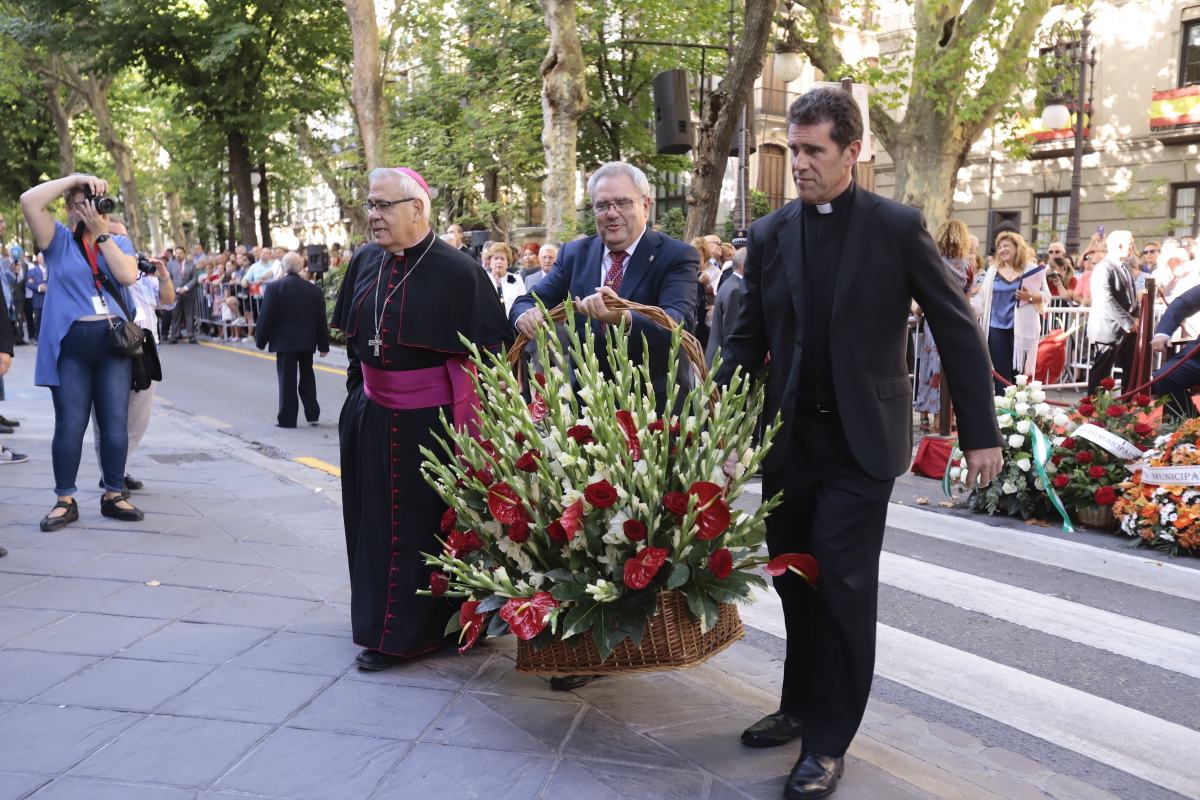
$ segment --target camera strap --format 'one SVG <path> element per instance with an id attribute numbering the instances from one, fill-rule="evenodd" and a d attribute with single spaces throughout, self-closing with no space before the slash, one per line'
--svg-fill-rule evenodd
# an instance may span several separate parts
<path id="1" fill-rule="evenodd" d="M 98 266 L 99 244 L 90 249 L 83 239 L 84 224 L 80 222 L 74 233 L 73 238 L 86 260 L 91 270 L 98 297 L 104 298 L 102 287 L 107 290 L 116 302 L 128 321 L 132 322 L 134 318 L 130 313 L 122 297 L 112 286 L 108 276 L 100 272 Z"/>

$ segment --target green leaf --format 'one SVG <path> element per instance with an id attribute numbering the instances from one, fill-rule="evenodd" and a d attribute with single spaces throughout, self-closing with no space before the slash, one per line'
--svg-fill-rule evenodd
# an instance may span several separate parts
<path id="1" fill-rule="evenodd" d="M 493 614 L 490 620 L 487 632 L 487 636 L 492 637 L 497 637 L 506 635 L 511 632 L 508 623 L 497 614 Z"/>
<path id="2" fill-rule="evenodd" d="M 566 639 L 592 629 L 598 617 L 602 616 L 601 603 L 585 601 L 570 610 L 562 624 L 562 637 Z"/>
<path id="3" fill-rule="evenodd" d="M 493 594 L 480 601 L 479 605 L 476 610 L 478 614 L 497 610 L 509 599 L 497 594 Z"/>
<path id="4" fill-rule="evenodd" d="M 583 598 L 587 596 L 586 589 L 584 585 L 577 583 L 556 583 L 551 590 L 552 597 L 561 602 L 571 602 Z"/>
<path id="5" fill-rule="evenodd" d="M 692 574 L 687 564 L 681 563 L 676 563 L 673 567 L 666 584 L 666 589 L 677 589 L 686 584 Z"/>
<path id="6" fill-rule="evenodd" d="M 556 583 L 574 582 L 578 582 L 578 573 L 572 571 L 564 568 L 556 568 L 546 573 L 547 577 Z"/>
<path id="7" fill-rule="evenodd" d="M 457 633 L 462 630 L 461 620 L 459 615 L 456 611 L 449 619 L 445 627 L 444 634 L 448 636 L 452 634 Z"/>

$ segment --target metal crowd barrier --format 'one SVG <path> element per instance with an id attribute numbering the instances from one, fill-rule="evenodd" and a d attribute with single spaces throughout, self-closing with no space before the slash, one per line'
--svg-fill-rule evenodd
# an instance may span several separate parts
<path id="1" fill-rule="evenodd" d="M 198 285 L 199 291 L 192 301 L 196 303 L 195 318 L 200 331 L 224 341 L 235 341 L 253 337 L 255 321 L 261 308 L 261 295 L 254 286 L 244 287 L 237 283 L 204 282 Z"/>

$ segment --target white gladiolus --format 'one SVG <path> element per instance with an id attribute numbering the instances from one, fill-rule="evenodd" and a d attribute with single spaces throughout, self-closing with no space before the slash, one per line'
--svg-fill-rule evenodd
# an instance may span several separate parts
<path id="1" fill-rule="evenodd" d="M 1030 421 L 1022 419 L 1017 422 L 1015 427 L 1017 431 L 1021 434 L 1028 434 L 1030 425 Z"/>
<path id="2" fill-rule="evenodd" d="M 1025 443 L 1025 437 L 1019 434 L 1012 434 L 1007 438 L 1008 445 L 1012 448 L 1020 448 Z"/>
<path id="3" fill-rule="evenodd" d="M 1013 410 L 1019 415 L 1024 416 L 1029 414 L 1031 408 L 1028 402 L 1022 400 L 1016 403 Z"/>
<path id="4" fill-rule="evenodd" d="M 1013 494 L 1017 493 L 1018 489 L 1016 485 L 1009 481 L 1005 481 L 1002 485 L 1001 489 L 1004 494 Z"/>
<path id="5" fill-rule="evenodd" d="M 578 394 L 581 401 L 586 405 L 591 406 L 595 400 L 591 387 L 587 386 L 584 386 L 579 389 Z"/>
<path id="6" fill-rule="evenodd" d="M 1018 374 L 1015 379 L 1015 384 L 1019 387 L 1024 387 L 1028 384 L 1029 378 L 1026 374 Z"/>
<path id="7" fill-rule="evenodd" d="M 1032 465 L 1028 458 L 1023 458 L 1016 461 L 1016 466 L 1023 472 L 1028 472 Z"/>
<path id="8" fill-rule="evenodd" d="M 610 602 L 616 600 L 620 595 L 620 591 L 616 584 L 599 578 L 595 583 L 589 584 L 585 587 L 585 592 L 590 595 L 598 602 Z"/>

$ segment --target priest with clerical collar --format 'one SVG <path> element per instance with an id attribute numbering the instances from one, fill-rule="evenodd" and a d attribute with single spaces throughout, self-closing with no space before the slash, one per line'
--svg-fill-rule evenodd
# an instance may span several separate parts
<path id="1" fill-rule="evenodd" d="M 513 334 L 486 274 L 471 257 L 435 236 L 429 224 L 431 201 L 428 185 L 416 171 L 405 168 L 384 168 L 371 171 L 366 208 L 375 243 L 359 248 L 350 262 L 330 325 L 345 332 L 349 362 L 346 400 L 339 423 L 344 517 L 351 582 L 351 617 L 354 642 L 364 648 L 356 660 L 361 670 L 382 670 L 403 660 L 440 648 L 453 607 L 444 599 L 416 596 L 416 590 L 428 587 L 429 572 L 420 554 L 439 550 L 436 536 L 445 505 L 419 474 L 422 445 L 436 451 L 442 411 L 458 425 L 471 425 L 479 405 L 471 384 L 470 365 L 460 334 L 482 349 L 498 349 L 512 343 Z"/>

